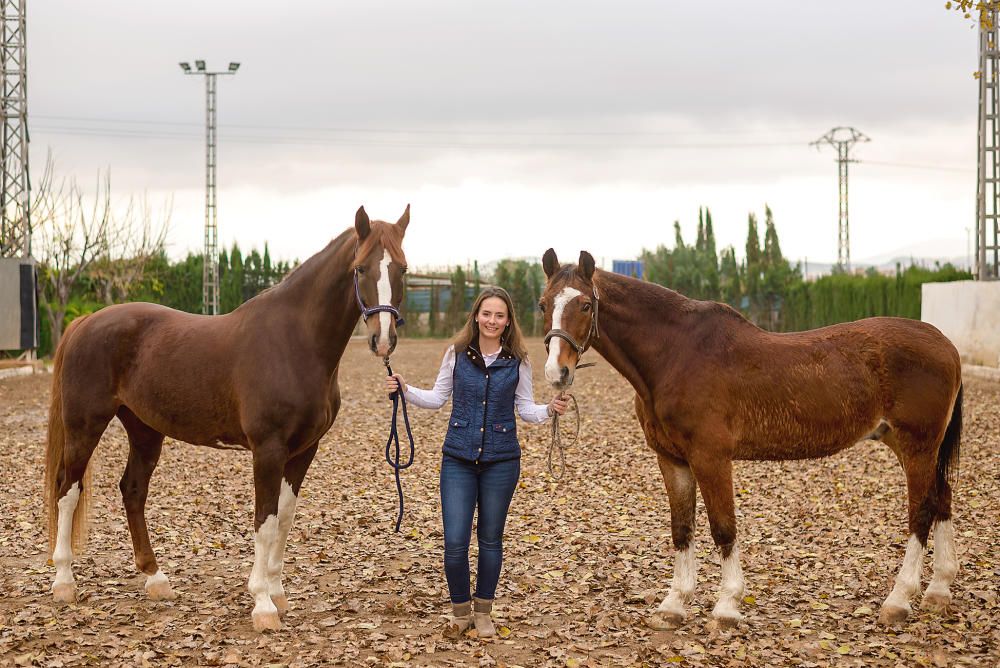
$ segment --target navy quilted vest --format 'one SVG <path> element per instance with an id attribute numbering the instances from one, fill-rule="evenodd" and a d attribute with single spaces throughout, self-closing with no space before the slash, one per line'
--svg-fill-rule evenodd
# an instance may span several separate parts
<path id="1" fill-rule="evenodd" d="M 444 445 L 444 453 L 466 461 L 492 462 L 519 458 L 521 453 L 517 437 L 514 410 L 514 398 L 519 376 L 519 360 L 505 349 L 490 366 L 486 367 L 479 352 L 472 347 L 465 350 L 456 350 L 452 412 Z"/>

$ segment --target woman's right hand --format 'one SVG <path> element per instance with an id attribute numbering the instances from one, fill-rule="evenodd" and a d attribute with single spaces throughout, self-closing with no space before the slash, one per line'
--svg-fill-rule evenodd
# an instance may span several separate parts
<path id="1" fill-rule="evenodd" d="M 406 384 L 405 381 L 401 375 L 397 373 L 386 377 L 386 381 L 385 385 L 387 393 L 391 395 L 396 392 L 401 390 L 405 391 Z"/>

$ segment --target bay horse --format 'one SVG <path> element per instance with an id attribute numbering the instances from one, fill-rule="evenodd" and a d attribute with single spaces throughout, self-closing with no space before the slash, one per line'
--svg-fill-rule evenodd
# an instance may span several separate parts
<path id="1" fill-rule="evenodd" d="M 878 317 L 796 333 L 772 333 L 761 330 L 729 306 L 715 302 L 693 300 L 664 287 L 596 269 L 592 255 L 582 251 L 577 264 L 561 266 L 552 248 L 542 256 L 547 283 L 541 299 L 548 349 L 545 377 L 558 390 L 570 386 L 582 352 L 591 346 L 631 383 L 636 392 L 635 411 L 649 447 L 655 452 L 669 499 L 672 540 L 677 551 L 669 593 L 647 623 L 657 629 L 683 623 L 686 604 L 695 591 L 697 570 L 693 541 L 697 488 L 701 491 L 715 544 L 721 549 L 722 578 L 713 616 L 723 626 L 738 624 L 744 583 L 737 542 L 732 471 L 733 460 L 787 460 L 826 457 L 867 439 L 879 440 L 893 450 L 902 465 L 907 482 L 909 537 L 902 565 L 878 619 L 885 625 L 904 620 L 911 611 L 909 599 L 919 591 L 923 556 L 932 524 L 935 530 L 933 576 L 923 598 L 924 607 L 941 611 L 951 603 L 950 587 L 958 569 L 951 516 L 951 479 L 959 458 L 962 406 L 961 362 L 955 346 L 932 325 L 910 319 Z"/>
<path id="2" fill-rule="evenodd" d="M 146 575 L 145 590 L 152 601 L 175 596 L 151 549 L 144 512 L 150 478 L 156 466 L 165 436 L 200 446 L 245 448 L 252 453 L 255 506 L 254 562 L 247 586 L 255 601 L 252 618 L 255 630 L 277 630 L 288 603 L 281 579 L 285 547 L 301 485 L 323 435 L 331 428 L 341 404 L 337 369 L 360 316 L 365 318 L 367 342 L 373 354 L 387 357 L 396 346 L 396 327 L 406 262 L 401 246 L 409 220 L 409 205 L 395 224 L 370 220 L 363 207 L 356 212 L 355 224 L 273 286 L 224 316 L 193 315 L 150 303 L 117 304 L 73 321 L 56 350 L 48 431 L 45 484 L 49 519 L 49 548 L 56 572 L 52 590 L 56 602 L 73 602 L 77 598 L 72 570 L 73 549 L 84 547 L 87 527 L 87 465 L 107 425 L 116 415 L 128 433 L 129 455 L 120 486 L 138 570 Z"/>

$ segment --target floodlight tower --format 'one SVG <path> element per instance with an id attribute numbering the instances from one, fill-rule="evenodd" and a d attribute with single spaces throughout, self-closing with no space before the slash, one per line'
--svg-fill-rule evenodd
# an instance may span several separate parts
<path id="1" fill-rule="evenodd" d="M 206 83 L 206 180 L 205 225 L 203 274 L 203 314 L 216 315 L 220 314 L 218 255 L 218 240 L 216 199 L 216 75 L 234 75 L 240 67 L 240 63 L 230 62 L 227 71 L 208 71 L 204 60 L 196 60 L 194 71 L 188 62 L 178 63 L 185 75 L 203 75 Z"/>
<path id="2" fill-rule="evenodd" d="M 979 70 L 978 74 L 979 94 L 977 164 L 977 201 L 976 205 L 977 223 L 975 239 L 975 277 L 979 280 L 995 280 L 1000 278 L 1000 174 L 1000 102 L 998 67 L 1000 63 L 998 20 L 998 11 L 994 8 L 986 8 L 979 19 Z"/>
<path id="3" fill-rule="evenodd" d="M 27 257 L 31 256 L 30 187 L 28 163 L 27 97 L 26 90 L 25 0 L 2 0 L 2 14 L 0 18 L 0 56 L 2 99 L 0 110 L 2 117 L 2 155 L 0 159 L 0 257 Z"/>
<path id="4" fill-rule="evenodd" d="M 857 161 L 850 158 L 849 153 L 852 146 L 858 142 L 867 142 L 871 139 L 853 127 L 836 127 L 811 144 L 819 148 L 820 144 L 828 144 L 834 147 L 838 153 L 838 190 L 839 194 L 838 229 L 838 264 L 842 269 L 850 270 L 850 251 L 848 213 L 848 163 Z"/>

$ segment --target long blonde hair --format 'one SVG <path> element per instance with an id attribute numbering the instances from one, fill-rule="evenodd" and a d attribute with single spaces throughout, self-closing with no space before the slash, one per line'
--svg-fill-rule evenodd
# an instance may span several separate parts
<path id="1" fill-rule="evenodd" d="M 479 329 L 477 319 L 478 313 L 484 301 L 489 298 L 500 298 L 505 304 L 508 310 L 509 320 L 504 332 L 501 336 L 501 345 L 522 361 L 527 360 L 527 352 L 522 333 L 516 319 L 514 308 L 511 298 L 507 291 L 499 287 L 487 287 L 481 291 L 471 309 L 462 328 L 453 338 L 450 343 L 455 346 L 456 351 L 460 352 L 474 343 L 478 348 Z"/>

